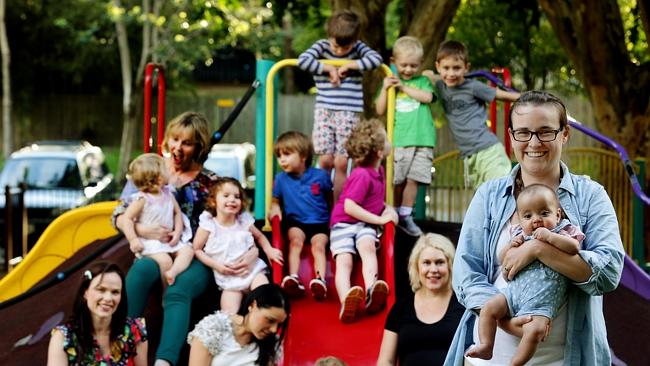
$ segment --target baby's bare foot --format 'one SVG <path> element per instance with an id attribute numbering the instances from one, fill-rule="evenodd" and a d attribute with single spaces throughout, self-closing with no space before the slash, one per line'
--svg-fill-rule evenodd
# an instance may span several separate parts
<path id="1" fill-rule="evenodd" d="M 165 279 L 168 285 L 173 285 L 175 281 L 176 273 L 170 270 L 169 270 L 164 273 Z"/>
<path id="2" fill-rule="evenodd" d="M 482 359 L 489 360 L 492 358 L 493 352 L 493 348 L 490 346 L 486 344 L 482 344 L 478 345 L 474 345 L 466 352 L 465 356 Z"/>

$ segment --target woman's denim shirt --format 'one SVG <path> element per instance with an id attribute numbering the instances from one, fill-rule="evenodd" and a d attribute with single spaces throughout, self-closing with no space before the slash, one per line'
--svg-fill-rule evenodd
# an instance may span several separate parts
<path id="1" fill-rule="evenodd" d="M 606 335 L 606 329 L 602 307 L 602 295 L 617 288 L 621 276 L 625 252 L 623 248 L 616 215 L 609 197 L 602 186 L 586 177 L 570 174 L 565 164 L 561 162 L 562 177 L 558 191 L 561 206 L 571 222 L 582 230 L 586 236 L 579 254 L 592 270 L 592 276 L 584 283 L 574 283 L 568 290 L 568 315 L 564 359 L 564 365 L 611 365 L 611 357 Z M 467 309 L 461 320 L 448 353 L 445 365 L 462 365 L 465 351 L 472 344 L 473 330 L 476 314 L 472 309 L 479 309 L 498 291 L 490 279 L 496 278 L 499 265 L 496 252 L 497 242 L 502 229 L 515 211 L 514 180 L 521 168 L 517 164 L 509 176 L 496 180 L 489 181 L 479 187 L 468 208 L 461 231 L 453 268 L 452 284 L 458 299 Z"/>

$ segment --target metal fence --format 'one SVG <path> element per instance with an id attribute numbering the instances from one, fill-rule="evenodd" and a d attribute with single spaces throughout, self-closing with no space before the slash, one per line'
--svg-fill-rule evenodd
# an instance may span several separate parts
<path id="1" fill-rule="evenodd" d="M 621 235 L 626 252 L 631 256 L 644 262 L 644 258 L 638 258 L 638 248 L 644 248 L 643 227 L 644 222 L 642 205 L 634 194 L 631 185 L 624 168 L 617 154 L 610 151 L 598 148 L 582 147 L 564 149 L 562 160 L 566 163 L 573 174 L 587 175 L 593 180 L 602 184 L 609 195 L 617 214 Z M 425 213 L 427 218 L 436 221 L 462 223 L 467 209 L 474 193 L 472 188 L 466 188 L 463 177 L 464 168 L 463 160 L 459 158 L 459 151 L 453 151 L 434 159 L 434 178 L 432 183 L 426 191 L 425 202 L 426 206 Z M 645 171 L 645 161 L 637 160 L 634 165 L 637 173 Z M 637 252 L 634 256 L 636 247 Z"/>
<path id="2" fill-rule="evenodd" d="M 122 128 L 121 97 L 116 95 L 52 95 L 41 97 L 32 101 L 25 109 L 14 108 L 12 117 L 14 129 L 14 146 L 18 147 L 33 141 L 47 139 L 85 139 L 96 145 L 104 147 L 119 146 Z M 193 110 L 205 114 L 214 130 L 223 122 L 236 102 L 244 93 L 247 86 L 235 87 L 203 88 L 192 94 L 175 92 L 170 92 L 166 99 L 166 116 L 168 120 L 184 111 Z M 295 95 L 279 95 L 278 100 L 278 132 L 297 130 L 307 134 L 311 133 L 313 122 L 314 95 L 297 94 Z M 250 101 L 242 111 L 235 124 L 224 137 L 223 143 L 255 142 L 255 101 Z M 566 97 L 568 108 L 572 115 L 589 127 L 594 127 L 594 120 L 589 102 L 583 97 Z M 441 155 L 455 149 L 440 108 L 436 106 L 438 131 L 436 154 Z M 572 137 L 573 146 L 598 147 L 592 140 L 575 133 Z M 142 126 L 138 123 L 136 136 L 142 136 Z M 503 126 L 498 126 L 498 134 L 503 137 Z M 141 139 L 136 139 L 136 144 L 141 144 Z"/>

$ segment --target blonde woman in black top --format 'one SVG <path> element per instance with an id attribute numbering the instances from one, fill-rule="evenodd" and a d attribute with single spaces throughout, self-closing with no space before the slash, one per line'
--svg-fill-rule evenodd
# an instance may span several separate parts
<path id="1" fill-rule="evenodd" d="M 451 287 L 451 274 L 455 251 L 454 246 L 448 238 L 438 234 L 429 233 L 420 237 L 411 252 L 408 264 L 409 279 L 414 294 L 394 304 L 387 318 L 377 365 L 439 365 L 443 364 L 448 350 L 459 322 L 465 310 L 458 302 Z"/>

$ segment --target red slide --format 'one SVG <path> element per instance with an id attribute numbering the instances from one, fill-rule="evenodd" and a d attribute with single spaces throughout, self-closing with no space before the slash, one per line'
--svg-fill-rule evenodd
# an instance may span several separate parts
<path id="1" fill-rule="evenodd" d="M 328 288 L 328 296 L 325 302 L 315 302 L 307 288 L 307 294 L 302 298 L 291 300 L 291 313 L 288 328 L 284 337 L 284 355 L 281 365 L 301 366 L 314 364 L 317 359 L 327 356 L 336 356 L 351 366 L 374 364 L 377 360 L 387 314 L 395 299 L 394 250 L 395 226 L 391 222 L 385 226 L 378 255 L 380 277 L 388 283 L 390 290 L 386 308 L 381 312 L 368 316 L 362 313 L 356 322 L 349 324 L 344 324 L 338 320 L 340 304 L 335 288 L 333 273 L 336 267 L 330 255 L 328 259 L 328 267 L 326 280 Z M 309 246 L 305 245 L 301 257 L 300 278 L 305 285 L 313 278 L 313 262 Z M 287 258 L 287 249 L 281 232 L 279 219 L 275 216 L 272 220 L 272 245 L 282 250 Z M 351 283 L 363 286 L 360 263 L 357 258 Z M 280 265 L 273 263 L 273 282 L 280 284 L 285 273 Z"/>

